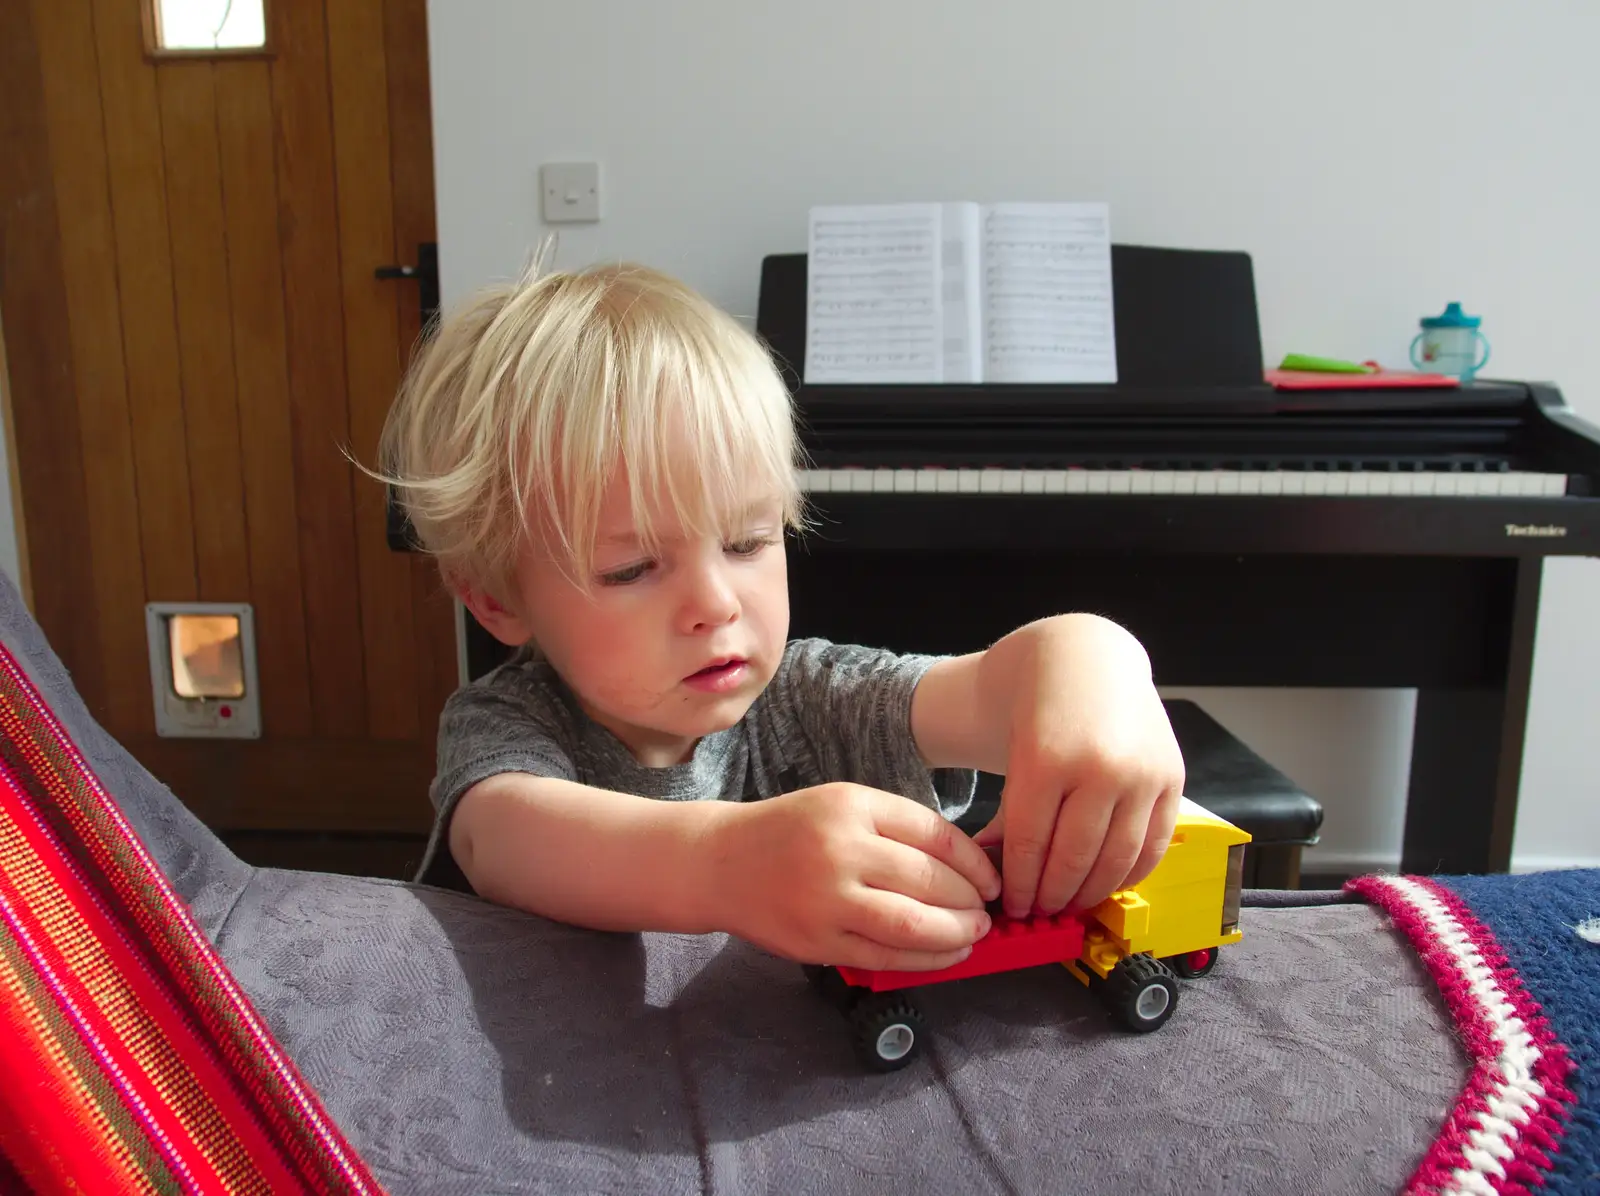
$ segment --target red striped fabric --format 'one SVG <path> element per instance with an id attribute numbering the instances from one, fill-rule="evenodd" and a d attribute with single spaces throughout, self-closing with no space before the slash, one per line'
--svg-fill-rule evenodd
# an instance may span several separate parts
<path id="1" fill-rule="evenodd" d="M 0 1075 L 0 1185 L 13 1179 L 32 1192 L 179 1193 L 380 1193 L 379 1185 L 281 1049 L 64 729 L 13 657 L 0 646 Z"/>

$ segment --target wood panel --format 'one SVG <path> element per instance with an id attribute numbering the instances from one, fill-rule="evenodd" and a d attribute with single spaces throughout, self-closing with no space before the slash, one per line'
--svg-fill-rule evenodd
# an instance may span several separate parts
<path id="1" fill-rule="evenodd" d="M 394 216 L 394 261 L 414 263 L 418 244 L 437 241 L 426 0 L 389 0 L 385 7 L 385 31 Z M 411 556 L 417 651 L 419 723 L 431 735 L 446 700 L 459 683 L 454 598 L 445 589 L 436 567 L 428 557 Z M 408 358 L 423 333 L 416 283 L 392 284 L 402 347 Z"/>
<path id="2" fill-rule="evenodd" d="M 300 552 L 286 348 L 282 254 L 279 236 L 274 117 L 269 70 L 264 61 L 218 63 L 215 85 L 240 431 L 245 448 L 242 466 L 252 597 L 255 606 L 263 734 L 270 737 L 305 737 L 312 732 L 312 711 Z"/>
<path id="3" fill-rule="evenodd" d="M 419 327 L 416 283 L 378 282 L 375 265 L 416 261 L 417 243 L 434 240 L 425 0 L 304 0 L 272 6 L 274 58 L 151 61 L 144 55 L 137 5 L 125 0 L 0 5 L 0 105 L 4 255 L 0 305 L 9 339 L 19 482 L 39 619 L 90 707 L 112 733 L 216 828 L 420 835 L 432 822 L 427 797 L 439 708 L 456 683 L 455 608 L 429 561 L 389 551 L 383 537 L 382 488 L 355 475 L 343 452 L 368 460 Z M 264 733 L 260 741 L 167 740 L 154 736 L 142 608 L 145 600 L 244 599 L 255 605 Z"/>
<path id="4" fill-rule="evenodd" d="M 98 714 L 105 710 L 105 665 L 98 646 L 94 583 L 87 553 L 89 522 L 70 339 L 68 298 L 61 265 L 62 243 L 46 124 L 42 75 L 55 63 L 41 64 L 29 4 L 0 3 L 0 153 L 4 154 L 0 183 L 0 317 L 4 319 L 17 454 L 14 463 L 24 495 L 24 515 L 37 555 L 31 572 L 36 616 L 90 708 Z"/>
<path id="5" fill-rule="evenodd" d="M 104 709 L 95 712 L 114 734 L 153 733 L 142 603 L 144 581 L 133 448 L 117 289 L 106 268 L 115 258 L 105 134 L 101 111 L 93 22 L 87 5 L 35 2 L 35 27 L 41 55 L 51 66 L 42 79 L 62 239 L 61 262 L 69 315 L 73 387 L 83 459 L 92 466 L 84 471 L 85 500 L 93 516 L 88 523 L 87 549 L 93 584 L 95 642 L 105 673 Z"/>
<path id="6" fill-rule="evenodd" d="M 358 460 L 373 464 L 383 421 L 395 395 L 401 369 L 401 351 L 393 284 L 375 279 L 374 270 L 394 256 L 393 200 L 390 173 L 389 101 L 384 48 L 384 0 L 340 0 L 329 8 L 327 28 L 337 172 L 338 222 L 342 263 L 350 426 L 353 451 Z M 395 645 L 414 643 L 410 563 L 386 546 L 384 489 L 370 478 L 356 474 L 354 507 L 359 566 L 369 735 L 402 740 L 418 734 L 417 669 L 411 652 L 395 652 Z"/>
<path id="7" fill-rule="evenodd" d="M 199 597 L 208 601 L 246 601 L 250 595 L 250 571 L 246 531 L 239 423 L 213 64 L 192 58 L 170 62 L 156 72 L 167 185 L 170 237 Z"/>
<path id="8" fill-rule="evenodd" d="M 355 737 L 365 734 L 367 726 L 356 538 L 352 510 L 352 472 L 342 452 L 349 439 L 340 266 L 324 5 L 321 0 L 301 0 L 271 6 L 278 55 L 270 65 L 277 123 L 279 215 L 283 241 L 286 322 L 300 541 L 314 728 L 322 735 Z"/>
<path id="9" fill-rule="evenodd" d="M 193 600 L 198 590 L 176 319 L 164 160 L 153 148 L 161 145 L 161 127 L 154 69 L 142 59 L 143 35 L 138 7 L 123 0 L 93 0 L 116 249 L 116 274 L 121 310 L 147 599 L 161 601 Z"/>
<path id="10" fill-rule="evenodd" d="M 433 744 L 416 741 L 400 743 L 343 738 L 278 741 L 184 741 L 168 739 L 139 739 L 127 746 L 208 825 L 220 829 L 291 829 L 388 833 L 426 833 L 433 819 L 424 781 L 433 773 Z"/>

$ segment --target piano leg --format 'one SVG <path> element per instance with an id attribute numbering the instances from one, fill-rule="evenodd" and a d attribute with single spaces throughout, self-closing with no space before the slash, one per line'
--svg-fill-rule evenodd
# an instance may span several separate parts
<path id="1" fill-rule="evenodd" d="M 1541 558 L 1529 557 L 1503 562 L 1515 575 L 1504 643 L 1505 675 L 1499 687 L 1421 688 L 1418 693 L 1401 868 L 1411 874 L 1504 872 L 1509 871 L 1522 765 L 1542 567 Z"/>

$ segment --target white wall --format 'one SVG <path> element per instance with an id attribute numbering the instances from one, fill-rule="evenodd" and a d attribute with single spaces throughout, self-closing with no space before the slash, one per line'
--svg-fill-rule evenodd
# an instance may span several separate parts
<path id="1" fill-rule="evenodd" d="M 439 224 L 446 299 L 517 268 L 542 232 L 535 185 L 540 162 L 579 159 L 602 163 L 604 221 L 561 229 L 560 264 L 629 257 L 674 271 L 736 313 L 753 320 L 761 255 L 804 249 L 807 206 L 822 202 L 945 199 L 1107 199 L 1116 241 L 1247 250 L 1253 253 L 1267 360 L 1293 350 L 1402 363 L 1418 318 L 1455 299 L 1482 316 L 1495 350 L 1488 376 L 1556 380 L 1579 411 L 1599 420 L 1600 241 L 1592 215 L 1600 184 L 1600 76 L 1593 70 L 1600 6 L 1548 2 L 1350 0 L 1337 6 L 1250 1 L 1095 5 L 1067 0 L 809 0 L 808 4 L 479 1 L 430 4 Z M 1211 710 L 1328 804 L 1322 863 L 1374 866 L 1398 862 L 1413 693 L 1201 691 Z M 1516 849 L 1518 867 L 1600 859 L 1600 801 L 1595 800 L 1600 688 L 1600 563 L 1558 560 L 1547 570 Z"/>

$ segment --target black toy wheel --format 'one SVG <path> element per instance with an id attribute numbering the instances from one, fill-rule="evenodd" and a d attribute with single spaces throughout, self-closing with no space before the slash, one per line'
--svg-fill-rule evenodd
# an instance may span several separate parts
<path id="1" fill-rule="evenodd" d="M 862 1060 L 868 1067 L 881 1072 L 891 1072 L 907 1066 L 920 1052 L 927 1033 L 925 1019 L 909 998 L 896 993 L 864 995 L 851 1011 L 850 1018 L 855 1049 Z"/>
<path id="2" fill-rule="evenodd" d="M 1175 956 L 1166 957 L 1162 960 L 1178 977 L 1187 980 L 1201 977 L 1209 973 L 1216 965 L 1220 956 L 1220 949 L 1215 946 Z"/>
<path id="3" fill-rule="evenodd" d="M 1121 960 L 1099 987 L 1099 995 L 1109 1012 L 1127 1028 L 1137 1032 L 1149 1032 L 1157 1029 L 1169 1019 L 1177 1004 L 1179 989 L 1172 971 L 1161 961 L 1149 955 L 1136 955 Z"/>
<path id="4" fill-rule="evenodd" d="M 802 970 L 811 988 L 832 1005 L 846 1013 L 854 1003 L 859 992 L 847 983 L 836 968 L 824 965 L 804 964 Z"/>

